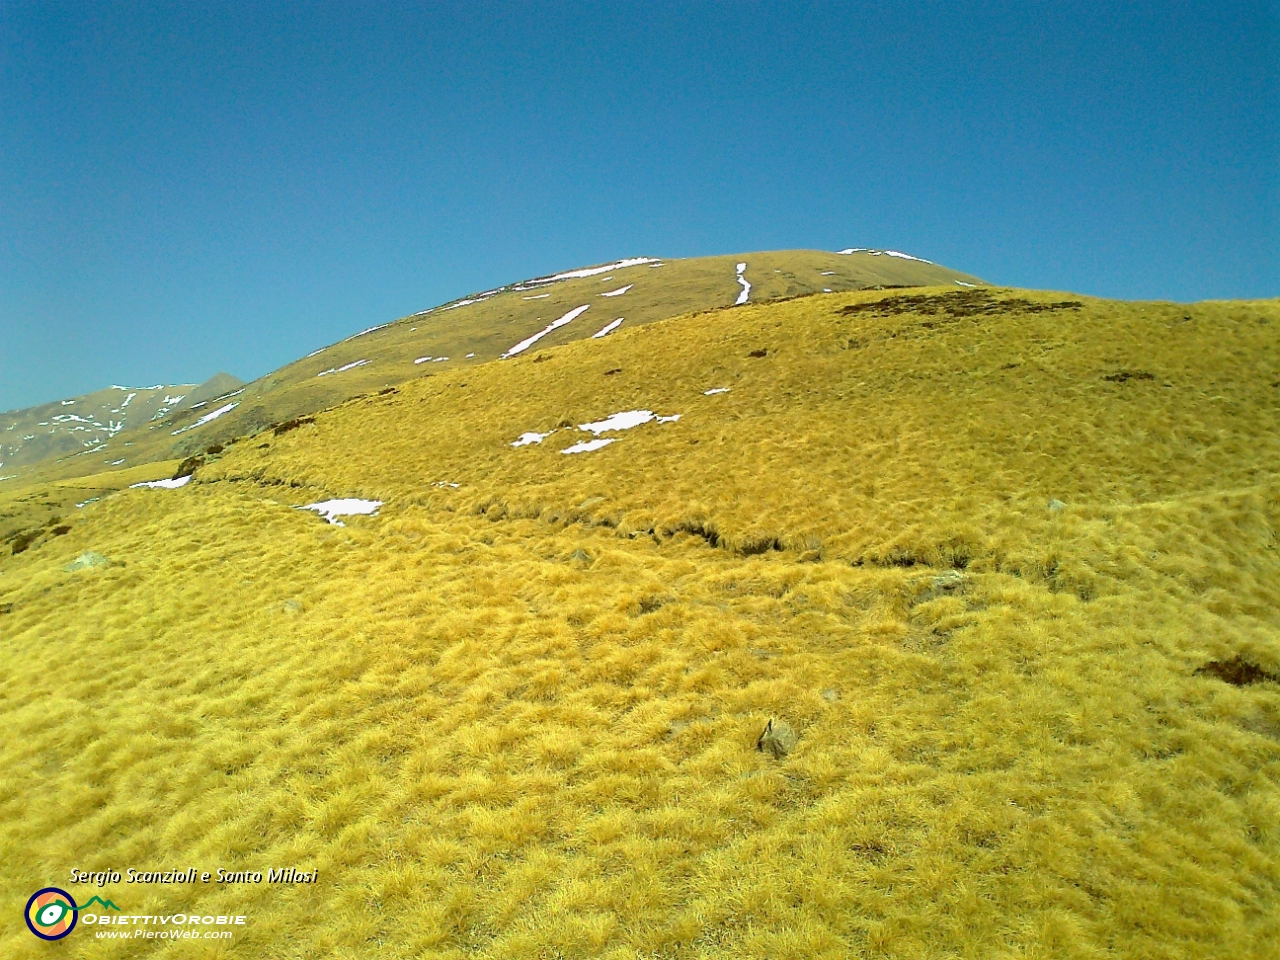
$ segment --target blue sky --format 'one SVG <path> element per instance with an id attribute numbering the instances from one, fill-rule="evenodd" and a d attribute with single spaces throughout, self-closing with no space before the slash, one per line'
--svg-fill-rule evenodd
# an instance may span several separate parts
<path id="1" fill-rule="evenodd" d="M 1128 298 L 1280 297 L 1280 3 L 890 2 L 879 3 L 343 4 L 61 3 L 7 1 L 0 6 L 0 410 L 120 385 L 199 381 L 222 369 L 250 379 L 357 330 L 478 290 L 545 272 L 632 255 L 690 256 L 782 248 L 894 247 L 1006 284 Z"/>

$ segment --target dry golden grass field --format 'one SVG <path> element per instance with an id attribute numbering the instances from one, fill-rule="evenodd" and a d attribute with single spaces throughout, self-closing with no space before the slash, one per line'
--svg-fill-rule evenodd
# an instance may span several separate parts
<path id="1" fill-rule="evenodd" d="M 125 488 L 103 479 L 100 499 L 31 531 L 22 551 L 0 555 L 0 876 L 4 958 L 346 958 L 1276 958 L 1280 932 L 1280 302 L 1120 303 L 1056 293 L 954 287 L 824 294 L 687 315 L 423 377 L 225 446 L 181 489 Z M 51 885 L 112 900 L 125 914 L 245 914 L 231 941 L 101 940 L 87 923 L 55 945 L 36 941 L 16 919 L 34 890 Z M 318 869 L 315 884 L 68 885 L 69 870 Z M 299 505 L 348 496 L 383 501 L 379 512 L 333 525 Z M 579 426 L 637 409 L 655 416 L 580 454 L 561 451 L 597 436 Z M 795 731 L 789 750 L 757 747 L 769 720 Z M 138 467 L 135 481 L 172 475 L 171 463 Z M 0 492 L 36 503 L 41 487 Z"/>

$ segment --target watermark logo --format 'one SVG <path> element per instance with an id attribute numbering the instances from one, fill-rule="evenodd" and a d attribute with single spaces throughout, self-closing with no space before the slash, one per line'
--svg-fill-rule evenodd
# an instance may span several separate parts
<path id="1" fill-rule="evenodd" d="M 54 887 L 49 887 L 39 890 L 31 896 L 26 906 L 25 917 L 28 928 L 36 936 L 44 940 L 53 941 L 59 940 L 70 934 L 76 925 L 78 917 L 78 908 L 73 897 L 64 890 Z"/>
<path id="2" fill-rule="evenodd" d="M 104 910 L 120 913 L 120 908 L 111 901 L 95 896 L 82 906 L 78 906 L 71 894 L 59 888 L 49 887 L 38 891 L 29 899 L 25 913 L 26 925 L 36 936 L 46 940 L 59 940 L 70 934 L 77 924 L 79 912 L 90 908 L 95 904 L 100 904 Z M 92 922 L 97 918 L 90 914 L 88 922 Z"/>

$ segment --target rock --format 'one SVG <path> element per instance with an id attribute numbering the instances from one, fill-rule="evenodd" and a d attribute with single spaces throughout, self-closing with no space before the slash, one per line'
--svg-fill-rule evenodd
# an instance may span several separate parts
<path id="1" fill-rule="evenodd" d="M 933 577 L 931 583 L 931 587 L 935 594 L 940 593 L 952 593 L 961 589 L 965 583 L 965 575 L 959 571 L 949 571 L 949 572 Z"/>
<path id="2" fill-rule="evenodd" d="M 794 748 L 798 740 L 797 735 L 788 724 L 783 721 L 771 718 L 757 741 L 757 749 L 762 752 L 768 753 L 776 759 L 781 759 L 787 756 Z"/>
<path id="3" fill-rule="evenodd" d="M 1067 505 L 1063 502 L 1057 499 L 1051 499 L 1047 505 L 1047 509 L 1051 512 L 1058 512 L 1066 508 Z"/>
<path id="4" fill-rule="evenodd" d="M 286 613 L 298 613 L 303 610 L 303 606 L 300 601 L 293 599 L 288 599 L 283 603 L 283 608 Z"/>
<path id="5" fill-rule="evenodd" d="M 110 565 L 111 561 L 103 555 L 94 551 L 90 551 L 81 554 L 78 558 L 65 567 L 66 571 L 72 572 L 84 569 Z"/>
<path id="6" fill-rule="evenodd" d="M 838 690 L 833 688 L 829 688 L 822 691 L 821 696 L 828 702 L 833 703 L 839 700 L 840 695 Z"/>
<path id="7" fill-rule="evenodd" d="M 593 558 L 588 552 L 581 548 L 577 548 L 570 557 L 570 562 L 580 565 L 589 565 L 593 562 Z"/>

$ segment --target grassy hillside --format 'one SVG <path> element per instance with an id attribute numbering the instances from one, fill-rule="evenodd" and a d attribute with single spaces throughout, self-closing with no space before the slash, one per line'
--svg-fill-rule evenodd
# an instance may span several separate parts
<path id="1" fill-rule="evenodd" d="M 79 476 L 199 453 L 208 447 L 408 380 L 490 361 L 568 314 L 575 318 L 536 341 L 535 350 L 590 337 L 607 327 L 633 327 L 684 313 L 728 306 L 744 293 L 735 268 L 742 262 L 751 300 L 760 301 L 830 290 L 936 283 L 981 284 L 978 278 L 900 254 L 872 250 L 843 254 L 814 251 L 779 252 L 662 261 L 645 258 L 615 269 L 584 268 L 478 293 L 360 333 L 314 352 L 246 386 L 223 373 L 198 388 L 117 388 L 0 417 L 0 476 L 26 482 Z M 3 445 L 5 435 L 19 442 L 11 451 Z M 133 406 L 120 407 L 126 396 Z"/>
<path id="2" fill-rule="evenodd" d="M 248 914 L 233 943 L 96 940 L 88 925 L 65 942 L 73 956 L 894 957 L 1267 957 L 1280 934 L 1280 339 L 1280 303 L 1138 304 L 956 285 L 897 292 L 836 292 L 682 316 L 468 367 L 452 366 L 226 446 L 181 489 L 128 489 L 78 510 L 67 531 L 0 558 L 3 897 L 15 916 L 31 892 L 78 869 L 319 869 L 316 885 L 85 886 L 133 913 Z M 296 506 L 347 496 L 384 501 L 378 513 L 332 525 Z M 2 935 L 5 956 L 43 956 L 48 947 L 12 925 Z M 790 751 L 758 749 L 768 721 L 795 731 Z M 626 411 L 647 411 L 630 430 L 598 426 Z"/>

